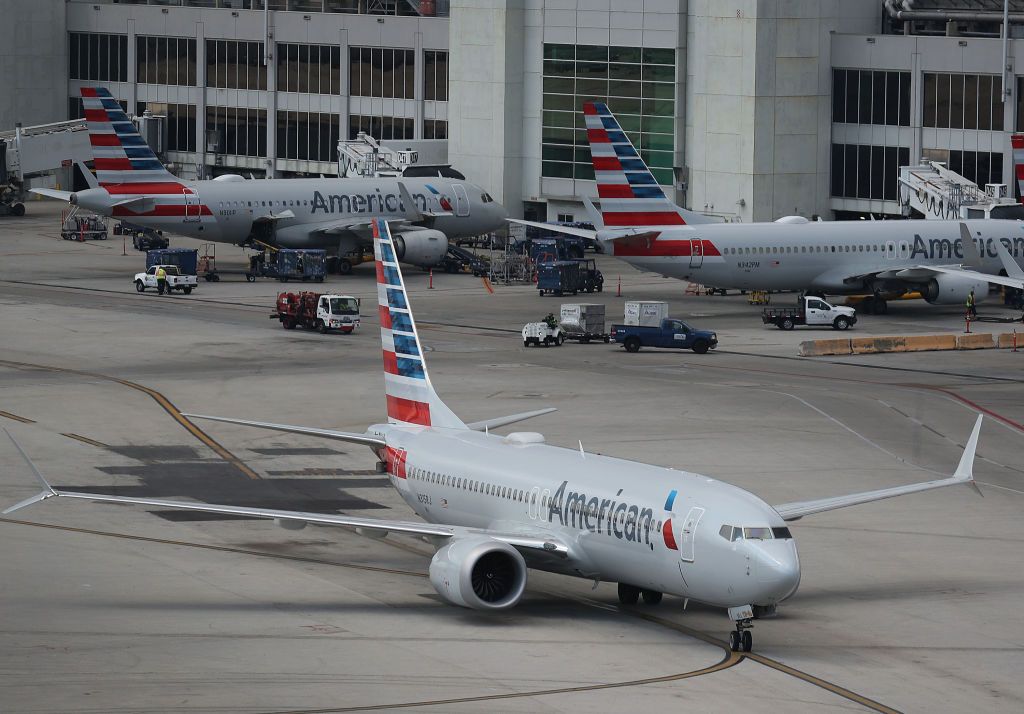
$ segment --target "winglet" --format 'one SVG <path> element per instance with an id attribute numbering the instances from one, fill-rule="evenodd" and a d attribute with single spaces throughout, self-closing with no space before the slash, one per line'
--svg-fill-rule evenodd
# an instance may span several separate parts
<path id="1" fill-rule="evenodd" d="M 964 257 L 964 264 L 977 269 L 981 269 L 981 260 L 977 245 L 974 240 L 966 223 L 961 222 L 959 225 L 962 244 L 962 249 Z"/>
<path id="2" fill-rule="evenodd" d="M 1024 272 L 1016 262 L 1007 249 L 1000 240 L 995 240 L 993 244 L 1004 268 L 1007 272 L 1007 276 L 1015 279 L 1024 280 Z"/>
<path id="3" fill-rule="evenodd" d="M 424 217 L 417 207 L 411 195 L 402 181 L 397 182 L 401 203 L 403 207 L 402 215 L 411 222 L 416 223 L 424 221 Z"/>
<path id="4" fill-rule="evenodd" d="M 9 514 L 20 509 L 51 497 L 59 495 L 46 480 L 34 463 L 11 433 L 4 427 L 4 431 L 24 459 L 28 464 L 36 477 L 43 487 L 42 491 L 34 496 L 24 500 L 2 511 L 3 516 Z"/>
<path id="5" fill-rule="evenodd" d="M 595 229 L 600 230 L 604 229 L 605 225 L 603 217 L 589 196 L 583 195 L 582 194 L 581 199 L 584 205 L 589 218 L 594 225 Z"/>
<path id="6" fill-rule="evenodd" d="M 974 480 L 973 471 L 973 465 L 982 422 L 983 420 L 983 415 L 979 414 L 971 435 L 965 447 L 957 468 L 953 476 L 955 480 L 967 483 L 972 486 L 979 495 L 983 495 Z"/>

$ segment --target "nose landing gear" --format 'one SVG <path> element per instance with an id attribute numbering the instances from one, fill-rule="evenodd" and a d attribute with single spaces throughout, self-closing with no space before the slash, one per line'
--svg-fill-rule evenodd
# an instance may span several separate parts
<path id="1" fill-rule="evenodd" d="M 752 607 L 748 605 L 739 607 L 729 608 L 729 616 L 735 623 L 735 630 L 729 633 L 729 643 L 731 651 L 736 652 L 740 651 L 745 652 L 750 652 L 752 648 L 752 635 L 750 630 L 753 626 L 754 613 Z"/>

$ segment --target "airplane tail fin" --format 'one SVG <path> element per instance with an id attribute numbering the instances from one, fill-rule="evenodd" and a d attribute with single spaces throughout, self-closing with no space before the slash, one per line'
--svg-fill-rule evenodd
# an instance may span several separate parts
<path id="1" fill-rule="evenodd" d="M 83 87 L 81 92 L 98 181 L 101 186 L 139 183 L 156 184 L 172 182 L 178 187 L 176 192 L 181 193 L 180 181 L 164 167 L 120 106 L 107 89 Z"/>
<path id="2" fill-rule="evenodd" d="M 390 231 L 386 219 L 374 219 L 372 224 L 377 281 L 378 299 L 385 378 L 388 423 L 460 429 L 469 428 L 441 400 L 431 385 L 415 323 L 409 303 L 401 270 L 398 264 Z"/>
<path id="3" fill-rule="evenodd" d="M 706 217 L 680 209 L 665 197 L 665 193 L 605 103 L 586 102 L 583 107 L 604 224 L 609 228 L 641 226 L 665 226 L 710 222 Z"/>
<path id="4" fill-rule="evenodd" d="M 1011 137 L 1011 142 L 1014 167 L 1014 173 L 1018 187 L 1019 201 L 1024 204 L 1024 134 L 1013 134 Z"/>

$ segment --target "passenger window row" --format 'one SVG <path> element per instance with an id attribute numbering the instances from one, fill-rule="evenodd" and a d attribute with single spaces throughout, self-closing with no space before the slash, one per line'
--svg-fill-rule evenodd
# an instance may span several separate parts
<path id="1" fill-rule="evenodd" d="M 410 478 L 454 488 L 525 503 L 530 501 L 530 493 L 524 490 L 507 487 L 476 480 L 421 469 L 416 467 L 412 467 L 409 474 Z"/>
<path id="2" fill-rule="evenodd" d="M 884 252 L 884 246 L 872 244 L 863 244 L 861 245 L 827 246 L 789 246 L 726 248 L 725 254 L 735 255 L 739 254 L 746 255 L 773 255 L 806 253 L 839 252 L 848 253 L 855 252 L 859 253 Z"/>

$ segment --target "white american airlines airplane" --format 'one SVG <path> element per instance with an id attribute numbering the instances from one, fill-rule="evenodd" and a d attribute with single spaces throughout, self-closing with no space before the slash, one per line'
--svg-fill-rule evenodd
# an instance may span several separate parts
<path id="1" fill-rule="evenodd" d="M 872 311 L 885 312 L 885 299 L 918 290 L 930 304 L 963 305 L 972 289 L 980 300 L 988 294 L 988 282 L 1020 288 L 1024 285 L 1024 273 L 1011 256 L 1024 257 L 1024 222 L 992 219 L 959 221 L 921 220 L 812 222 L 795 215 L 770 223 L 710 223 L 707 217 L 680 208 L 670 202 L 606 104 L 586 103 L 584 111 L 601 208 L 596 231 L 511 219 L 518 223 L 598 240 L 613 254 L 640 269 L 720 289 L 797 290 L 820 295 L 873 293 Z"/>
<path id="2" fill-rule="evenodd" d="M 243 245 L 255 240 L 285 248 L 324 249 L 338 256 L 338 272 L 348 273 L 352 264 L 345 256 L 372 242 L 370 224 L 374 218 L 386 218 L 396 227 L 395 245 L 400 261 L 427 268 L 435 266 L 446 255 L 449 238 L 471 237 L 497 230 L 505 224 L 506 211 L 487 192 L 467 181 L 450 178 L 330 178 L 246 180 L 233 174 L 206 181 L 183 182 L 166 170 L 106 88 L 81 89 L 98 182 L 84 191 L 72 192 L 34 188 L 35 193 L 62 200 L 105 216 L 112 216 L 140 226 L 205 240 Z M 88 181 L 93 177 L 87 169 L 82 172 Z"/>
<path id="3" fill-rule="evenodd" d="M 392 532 L 423 536 L 438 548 L 429 565 L 430 582 L 446 602 L 483 611 L 513 608 L 524 594 L 529 567 L 618 585 L 618 598 L 624 603 L 658 603 L 664 592 L 727 609 L 736 626 L 729 636 L 732 650 L 751 651 L 751 620 L 770 613 L 797 590 L 801 576 L 796 544 L 786 522 L 826 511 L 957 484 L 974 485 L 972 467 L 981 425 L 980 415 L 952 477 L 872 491 L 772 506 L 746 490 L 697 474 L 549 445 L 539 433 L 492 434 L 489 430 L 552 411 L 548 409 L 466 424 L 445 405 L 432 388 L 388 224 L 378 219 L 373 225 L 388 420 L 360 434 L 219 417 L 194 417 L 367 445 L 377 455 L 393 486 L 422 521 L 404 521 L 74 492 L 53 489 L 16 443 L 43 486 L 42 492 L 7 509 L 5 514 L 53 496 L 272 519 L 301 527 L 307 523 L 347 527 L 380 535 Z"/>

